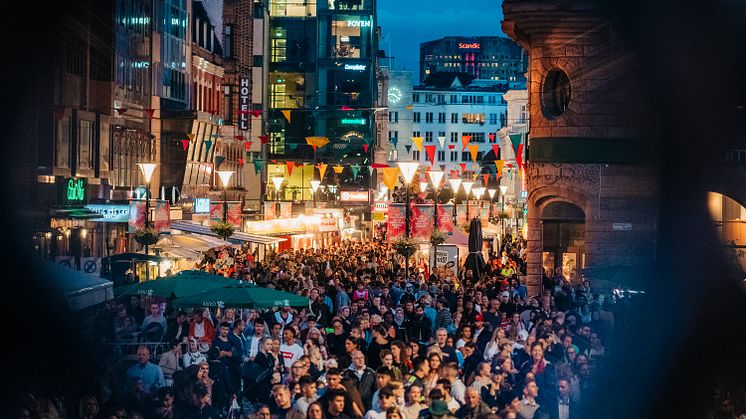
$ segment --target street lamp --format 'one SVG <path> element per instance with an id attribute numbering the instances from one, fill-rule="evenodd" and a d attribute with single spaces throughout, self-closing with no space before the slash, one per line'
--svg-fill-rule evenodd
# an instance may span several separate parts
<path id="1" fill-rule="evenodd" d="M 481 201 L 485 192 L 486 188 L 482 186 L 478 187 L 473 187 L 472 190 L 476 199 L 477 199 L 481 211 Z M 477 215 L 479 216 L 477 217 L 481 217 L 481 213 Z"/>
<path id="2" fill-rule="evenodd" d="M 156 163 L 139 163 L 137 164 L 141 171 L 145 179 L 146 183 L 145 206 L 145 228 L 149 228 L 149 198 L 150 188 L 152 176 L 157 165 Z M 148 255 L 149 249 L 148 244 L 145 244 L 145 255 Z"/>
<path id="3" fill-rule="evenodd" d="M 223 170 L 221 171 L 216 171 L 221 180 L 223 186 L 224 192 L 223 215 L 223 223 L 227 222 L 227 211 L 228 213 L 227 204 L 227 190 L 231 177 L 234 173 L 233 171 Z"/>
<path id="4" fill-rule="evenodd" d="M 398 165 L 404 179 L 406 192 L 405 222 L 405 236 L 408 240 L 410 236 L 410 204 L 409 187 L 419 167 L 419 162 L 397 162 Z M 409 254 L 405 258 L 405 274 L 406 278 L 409 278 L 408 272 L 409 270 Z"/>
<path id="5" fill-rule="evenodd" d="M 282 177 L 276 176 L 271 178 L 272 183 L 273 182 L 275 189 L 275 198 L 276 204 L 275 209 L 276 213 L 276 217 L 279 218 L 280 211 L 278 207 L 279 207 L 279 194 L 283 181 L 284 183 L 284 178 Z"/>
<path id="6" fill-rule="evenodd" d="M 504 217 L 503 217 L 505 202 L 505 195 L 508 189 L 508 186 L 502 185 L 501 185 L 499 187 L 502 199 L 501 200 L 501 228 L 503 237 L 505 236 Z"/>
<path id="7" fill-rule="evenodd" d="M 492 215 L 493 211 L 493 201 L 496 194 L 497 190 L 496 188 L 488 188 L 487 191 L 490 197 L 490 204 L 488 220 Z"/>
<path id="8" fill-rule="evenodd" d="M 457 208 L 456 199 L 459 188 L 461 186 L 462 180 L 461 178 L 451 178 L 449 180 L 453 193 L 453 225 L 457 225 L 458 220 L 457 219 Z"/>
<path id="9" fill-rule="evenodd" d="M 312 192 L 313 202 L 313 207 L 316 208 L 316 193 L 322 181 L 318 180 L 311 180 L 310 183 Z"/>
<path id="10" fill-rule="evenodd" d="M 444 176 L 444 172 L 440 170 L 431 170 L 429 173 L 429 177 L 433 184 L 434 204 L 434 226 L 436 230 L 439 229 L 439 225 L 438 202 L 438 194 L 441 182 Z M 433 245 L 433 268 L 437 267 L 437 245 Z"/>
<path id="11" fill-rule="evenodd" d="M 466 193 L 466 214 L 467 222 L 471 221 L 470 220 L 469 213 L 469 197 L 473 186 L 475 182 L 471 181 L 463 181 L 462 184 Z"/>

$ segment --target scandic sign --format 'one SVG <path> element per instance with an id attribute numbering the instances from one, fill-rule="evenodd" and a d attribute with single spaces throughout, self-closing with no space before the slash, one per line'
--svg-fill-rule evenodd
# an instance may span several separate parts
<path id="1" fill-rule="evenodd" d="M 478 49 L 481 47 L 480 43 L 476 42 L 472 43 L 458 43 L 458 48 L 461 49 Z"/>

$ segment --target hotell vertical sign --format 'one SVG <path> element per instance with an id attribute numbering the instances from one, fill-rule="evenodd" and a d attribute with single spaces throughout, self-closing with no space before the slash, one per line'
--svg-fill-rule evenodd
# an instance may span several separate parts
<path id="1" fill-rule="evenodd" d="M 248 113 L 250 105 L 250 80 L 247 78 L 240 78 L 239 93 L 239 110 L 242 111 L 238 113 L 239 118 L 238 125 L 240 130 L 249 130 L 249 113 Z"/>

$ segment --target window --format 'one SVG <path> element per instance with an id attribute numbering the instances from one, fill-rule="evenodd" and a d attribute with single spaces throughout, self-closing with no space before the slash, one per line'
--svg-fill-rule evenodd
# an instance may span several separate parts
<path id="1" fill-rule="evenodd" d="M 388 119 L 389 119 L 389 123 L 397 123 L 399 122 L 399 118 L 398 111 L 394 112 L 389 112 Z"/>
<path id="2" fill-rule="evenodd" d="M 420 112 L 414 112 L 413 117 L 413 122 L 416 123 L 420 123 L 421 121 L 421 116 Z"/>
<path id="3" fill-rule="evenodd" d="M 398 131 L 389 131 L 389 141 L 393 140 L 391 139 L 397 139 L 398 141 Z"/>
<path id="4" fill-rule="evenodd" d="M 451 113 L 451 123 L 458 123 L 458 113 Z"/>
<path id="5" fill-rule="evenodd" d="M 455 95 L 450 95 L 450 103 L 453 104 L 458 102 L 458 95 L 453 94 Z"/>
<path id="6" fill-rule="evenodd" d="M 453 143 L 457 143 L 459 139 L 459 135 L 458 132 L 451 132 L 450 137 L 450 142 Z"/>
<path id="7" fill-rule="evenodd" d="M 457 161 L 458 161 L 458 152 L 456 151 L 451 151 L 450 156 L 450 161 L 454 162 Z"/>
<path id="8" fill-rule="evenodd" d="M 413 131 L 413 135 L 411 136 L 416 137 L 420 137 L 420 133 L 421 135 L 420 131 Z"/>
<path id="9" fill-rule="evenodd" d="M 392 122 L 397 123 L 399 122 L 399 112 L 397 111 L 395 112 L 394 113 L 394 121 Z"/>
<path id="10" fill-rule="evenodd" d="M 425 142 L 430 143 L 434 142 L 433 141 L 433 133 L 429 131 L 427 132 L 425 132 Z"/>
<path id="11" fill-rule="evenodd" d="M 437 154 L 437 160 L 440 161 L 445 161 L 445 151 L 438 151 Z"/>
<path id="12" fill-rule="evenodd" d="M 498 122 L 497 114 L 489 114 L 489 124 L 492 125 L 496 125 Z"/>
<path id="13" fill-rule="evenodd" d="M 475 96 L 475 103 L 482 104 L 484 103 L 484 96 Z"/>
<path id="14" fill-rule="evenodd" d="M 77 164 L 79 169 L 93 169 L 93 162 L 95 154 L 93 127 L 93 121 L 79 120 L 78 133 L 78 160 Z"/>
<path id="15" fill-rule="evenodd" d="M 420 153 L 418 150 L 414 149 L 412 151 L 412 159 L 416 161 L 419 161 L 420 159 Z"/>
<path id="16" fill-rule="evenodd" d="M 462 119 L 463 123 L 468 124 L 484 124 L 485 122 L 485 114 L 481 113 L 464 113 Z"/>
<path id="17" fill-rule="evenodd" d="M 526 110 L 526 106 L 522 105 L 520 109 L 520 114 L 519 118 L 518 123 L 522 124 L 526 122 L 526 117 L 527 115 Z"/>
<path id="18" fill-rule="evenodd" d="M 471 156 L 470 152 L 466 151 L 463 151 L 462 154 L 462 162 L 472 161 L 471 160 Z"/>
<path id="19" fill-rule="evenodd" d="M 438 137 L 445 137 L 446 135 L 446 133 L 444 132 L 438 132 Z"/>
<path id="20" fill-rule="evenodd" d="M 434 103 L 434 95 L 432 94 L 426 94 L 425 99 L 425 103 Z"/>
<path id="21" fill-rule="evenodd" d="M 426 123 L 433 123 L 433 113 L 431 112 L 427 112 L 426 115 Z"/>
<path id="22" fill-rule="evenodd" d="M 461 135 L 466 136 L 470 136 L 471 138 L 470 143 L 485 143 L 485 133 L 481 132 L 465 132 Z"/>
<path id="23" fill-rule="evenodd" d="M 413 102 L 415 103 L 419 103 L 420 99 L 420 94 L 416 93 L 414 93 L 413 96 Z"/>
<path id="24" fill-rule="evenodd" d="M 446 122 L 446 114 L 444 113 L 438 113 L 438 123 L 443 124 Z"/>
<path id="25" fill-rule="evenodd" d="M 488 99 L 488 104 L 492 105 L 496 104 L 496 96 L 489 96 Z"/>
<path id="26" fill-rule="evenodd" d="M 445 103 L 445 94 L 438 94 L 437 97 L 437 103 Z"/>

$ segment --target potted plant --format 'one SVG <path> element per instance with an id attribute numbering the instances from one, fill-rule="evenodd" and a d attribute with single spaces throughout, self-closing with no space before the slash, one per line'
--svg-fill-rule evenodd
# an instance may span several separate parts
<path id="1" fill-rule="evenodd" d="M 158 230 L 152 227 L 144 227 L 135 231 L 134 234 L 135 241 L 144 246 L 148 245 L 152 245 L 156 244 L 158 240 L 159 234 Z"/>
<path id="2" fill-rule="evenodd" d="M 235 227 L 231 223 L 222 221 L 218 221 L 209 228 L 213 231 L 218 237 L 224 239 L 222 240 L 227 240 L 235 231 Z"/>
<path id="3" fill-rule="evenodd" d="M 447 237 L 447 233 L 439 229 L 434 229 L 431 234 L 430 241 L 433 246 L 437 246 L 444 243 L 446 241 Z"/>
<path id="4" fill-rule="evenodd" d="M 419 243 L 415 240 L 411 238 L 401 237 L 393 241 L 393 248 L 401 255 L 405 257 L 409 257 L 415 254 L 419 248 Z"/>

